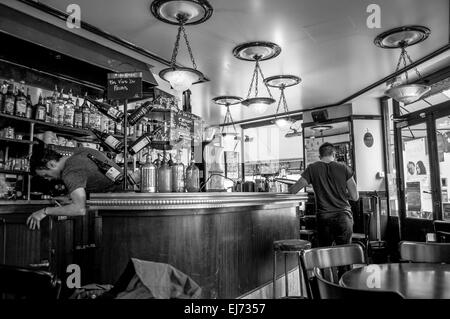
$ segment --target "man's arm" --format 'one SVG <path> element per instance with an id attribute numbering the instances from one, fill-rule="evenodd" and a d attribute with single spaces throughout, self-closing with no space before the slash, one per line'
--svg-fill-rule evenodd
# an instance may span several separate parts
<path id="1" fill-rule="evenodd" d="M 302 189 L 309 185 L 308 181 L 305 178 L 301 177 L 295 184 L 289 187 L 288 191 L 292 194 L 296 194 Z"/>
<path id="2" fill-rule="evenodd" d="M 357 190 L 357 185 L 353 177 L 352 177 L 348 180 L 347 181 L 347 187 L 349 194 L 351 200 L 356 201 L 359 199 L 359 194 Z"/>
<path id="3" fill-rule="evenodd" d="M 40 229 L 40 221 L 46 217 L 47 215 L 52 216 L 84 216 L 86 212 L 86 193 L 84 188 L 78 188 L 71 193 L 70 196 L 72 200 L 71 204 L 59 207 L 48 207 L 44 209 L 38 211 L 32 214 L 27 220 L 27 224 L 30 229 Z"/>

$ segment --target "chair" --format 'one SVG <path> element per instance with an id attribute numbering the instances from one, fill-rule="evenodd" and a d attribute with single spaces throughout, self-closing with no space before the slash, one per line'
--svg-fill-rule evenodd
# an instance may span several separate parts
<path id="1" fill-rule="evenodd" d="M 380 300 L 399 300 L 404 298 L 401 294 L 393 291 L 386 291 L 375 289 L 370 289 L 364 290 L 344 287 L 334 283 L 328 281 L 323 278 L 320 269 L 316 268 L 314 270 L 314 276 L 316 277 L 319 294 L 321 299 L 358 299 L 371 300 L 375 299 Z"/>
<path id="2" fill-rule="evenodd" d="M 450 243 L 433 243 L 415 242 L 403 241 L 399 243 L 400 259 L 405 261 L 423 263 L 450 263 Z"/>
<path id="3" fill-rule="evenodd" d="M 369 254 L 370 242 L 370 230 L 371 218 L 372 214 L 368 212 L 364 212 L 363 215 L 363 233 L 353 233 L 352 236 L 352 243 L 360 243 L 363 245 L 366 256 L 366 261 L 367 259 Z"/>
<path id="4" fill-rule="evenodd" d="M 366 258 L 362 247 L 358 244 L 350 244 L 348 245 L 344 245 L 311 249 L 306 251 L 301 255 L 302 269 L 304 273 L 308 297 L 308 298 L 313 299 L 319 298 L 320 296 L 317 289 L 317 285 L 313 271 L 316 268 L 329 272 L 330 281 L 337 283 L 339 279 L 335 274 L 335 268 L 347 266 L 366 264 Z"/>
<path id="5" fill-rule="evenodd" d="M 436 220 L 434 222 L 433 220 L 434 232 L 435 232 L 437 241 L 441 243 L 446 243 L 450 242 L 450 222 L 446 221 L 442 221 Z"/>
<path id="6" fill-rule="evenodd" d="M 298 239 L 289 239 L 287 240 L 281 240 L 273 242 L 273 298 L 275 299 L 277 294 L 276 293 L 277 266 L 277 255 L 281 252 L 284 256 L 285 278 L 285 291 L 286 299 L 300 299 L 304 298 L 303 295 L 302 275 L 305 273 L 302 270 L 302 265 L 301 256 L 304 251 L 311 248 L 311 244 L 309 241 Z M 300 290 L 301 296 L 297 297 L 289 297 L 288 271 L 287 266 L 287 254 L 294 254 L 298 255 L 299 278 Z M 306 276 L 305 278 L 304 278 L 306 283 Z"/>
<path id="7" fill-rule="evenodd" d="M 0 265 L 0 299 L 58 299 L 61 288 L 61 282 L 54 277 L 51 273 L 34 269 L 5 265 Z"/>

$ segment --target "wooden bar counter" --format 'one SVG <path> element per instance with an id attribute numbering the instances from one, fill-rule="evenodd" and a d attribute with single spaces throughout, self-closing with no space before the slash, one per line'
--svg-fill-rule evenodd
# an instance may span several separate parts
<path id="1" fill-rule="evenodd" d="M 189 276 L 202 287 L 204 298 L 237 298 L 270 283 L 272 279 L 272 244 L 274 240 L 299 238 L 299 220 L 297 214 L 299 204 L 307 199 L 306 194 L 244 193 L 175 193 L 166 194 L 110 193 L 108 194 L 92 194 L 88 203 L 89 209 L 97 211 L 102 224 L 101 236 L 98 254 L 99 283 L 115 283 L 131 258 L 170 264 Z M 290 263 L 289 268 L 294 268 L 296 263 Z"/>

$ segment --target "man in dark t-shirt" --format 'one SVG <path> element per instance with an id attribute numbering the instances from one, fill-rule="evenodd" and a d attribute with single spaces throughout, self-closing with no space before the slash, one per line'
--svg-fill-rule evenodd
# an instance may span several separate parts
<path id="1" fill-rule="evenodd" d="M 329 143 L 325 143 L 319 149 L 320 160 L 308 166 L 297 183 L 290 187 L 289 192 L 295 194 L 308 185 L 312 185 L 315 193 L 317 212 L 317 226 L 319 246 L 331 246 L 334 242 L 337 246 L 350 243 L 353 230 L 353 221 L 349 199 L 355 201 L 359 199 L 356 183 L 353 176 L 353 171 L 345 164 L 335 162 L 335 150 L 333 145 Z"/>
<path id="2" fill-rule="evenodd" d="M 87 157 L 88 153 L 102 161 L 106 161 L 113 166 L 120 169 L 114 162 L 109 159 L 102 153 L 96 150 L 87 148 L 81 148 L 75 152 L 71 157 L 63 156 L 58 153 L 39 144 L 35 146 L 31 160 L 31 172 L 48 180 L 62 180 L 68 190 L 72 203 L 61 207 L 47 207 L 34 213 L 27 219 L 27 223 L 31 229 L 40 228 L 40 221 L 48 215 L 65 216 L 83 216 L 86 212 L 86 197 L 91 193 L 118 192 L 122 190 L 121 185 L 114 184 L 111 180 L 102 173 L 94 162 Z"/>

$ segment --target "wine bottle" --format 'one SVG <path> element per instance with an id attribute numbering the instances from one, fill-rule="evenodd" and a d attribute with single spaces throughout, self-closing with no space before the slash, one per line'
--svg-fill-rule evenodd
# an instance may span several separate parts
<path id="1" fill-rule="evenodd" d="M 123 180 L 123 174 L 121 171 L 105 161 L 102 161 L 98 159 L 93 155 L 88 153 L 87 157 L 95 163 L 101 172 L 113 182 L 116 184 L 120 184 Z"/>
<path id="2" fill-rule="evenodd" d="M 105 103 L 99 102 L 95 100 L 88 96 L 85 98 L 93 105 L 103 114 L 107 116 L 117 122 L 121 122 L 123 120 L 124 114 L 124 113 L 117 109 L 113 106 Z"/>
<path id="3" fill-rule="evenodd" d="M 105 132 L 102 132 L 94 128 L 90 129 L 96 137 L 108 148 L 117 153 L 119 153 L 123 151 L 124 145 L 121 141 L 117 139 L 113 136 Z"/>
<path id="4" fill-rule="evenodd" d="M 128 118 L 128 124 L 132 126 L 136 124 L 140 120 L 148 113 L 154 108 L 154 106 L 152 102 L 149 101 L 143 104 L 134 111 Z"/>
<path id="5" fill-rule="evenodd" d="M 35 119 L 39 121 L 45 121 L 46 117 L 46 107 L 43 103 L 43 99 L 41 94 L 39 97 L 38 103 L 35 107 Z"/>
<path id="6" fill-rule="evenodd" d="M 31 119 L 33 116 L 33 107 L 31 99 L 31 97 L 30 93 L 29 88 L 27 88 L 26 103 L 26 113 L 25 117 L 29 119 Z"/>
<path id="7" fill-rule="evenodd" d="M 131 155 L 134 155 L 138 153 L 144 148 L 150 145 L 153 139 L 153 135 L 160 131 L 160 129 L 159 128 L 152 132 L 153 133 L 148 133 L 142 136 L 129 146 L 128 150 Z"/>
<path id="8" fill-rule="evenodd" d="M 83 129 L 89 129 L 90 127 L 90 108 L 88 104 L 86 98 L 87 94 L 86 92 L 83 103 L 81 107 L 82 111 L 82 125 Z"/>

